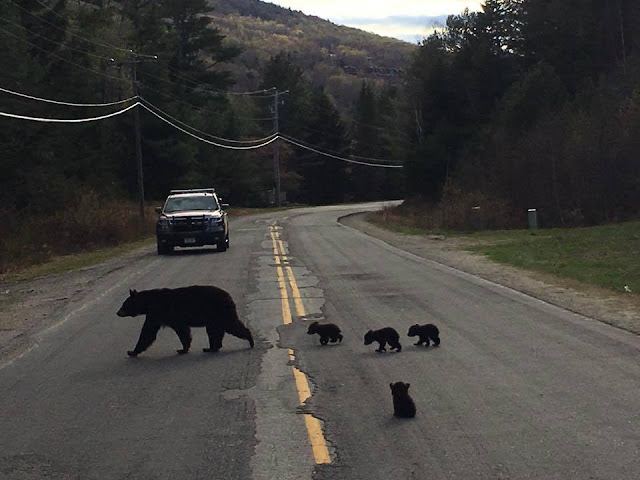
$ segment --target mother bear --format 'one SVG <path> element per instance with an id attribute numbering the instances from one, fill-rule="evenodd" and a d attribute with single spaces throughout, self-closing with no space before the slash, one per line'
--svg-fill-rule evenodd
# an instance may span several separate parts
<path id="1" fill-rule="evenodd" d="M 116 314 L 121 317 L 134 316 L 146 314 L 146 318 L 141 331 L 139 339 L 134 349 L 127 352 L 129 356 L 134 357 L 143 352 L 155 341 L 158 332 L 161 327 L 170 327 L 176 332 L 184 348 L 176 351 L 180 354 L 188 353 L 192 340 L 190 327 L 205 327 L 209 340 L 210 346 L 202 350 L 206 352 L 217 352 L 221 347 L 224 334 L 228 333 L 242 339 L 248 340 L 252 349 L 254 345 L 252 334 L 238 317 L 235 303 L 229 293 L 222 289 L 214 286 L 190 286 L 174 289 L 165 288 L 142 291 L 130 290 L 130 294 Z"/>

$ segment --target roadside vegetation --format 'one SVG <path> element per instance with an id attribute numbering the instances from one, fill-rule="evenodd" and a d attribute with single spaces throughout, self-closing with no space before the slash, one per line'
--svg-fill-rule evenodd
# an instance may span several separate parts
<path id="1" fill-rule="evenodd" d="M 72 208 L 29 216 L 16 215 L 12 212 L 0 212 L 0 222 L 6 230 L 0 238 L 0 275 L 19 271 L 49 262 L 54 258 L 61 257 L 69 259 L 70 255 L 90 252 L 99 259 L 101 249 L 138 241 L 152 236 L 155 232 L 155 223 L 157 216 L 151 207 L 146 208 L 145 221 L 141 222 L 138 203 L 112 200 L 104 201 L 94 192 L 88 191 L 77 194 Z M 57 259 L 58 266 L 53 266 L 54 270 L 61 268 Z"/>
<path id="2" fill-rule="evenodd" d="M 415 46 L 340 27 L 256 0 L 128 2 L 0 1 L 5 24 L 0 40 L 3 111 L 21 116 L 0 118 L 0 274 L 44 263 L 55 257 L 115 246 L 153 236 L 154 213 L 141 223 L 137 211 L 136 127 L 132 113 L 90 122 L 68 123 L 117 110 L 113 103 L 139 94 L 145 106 L 139 128 L 146 198 L 163 198 L 170 189 L 212 186 L 233 206 L 269 206 L 275 186 L 272 144 L 255 145 L 271 137 L 277 112 L 279 180 L 287 202 L 314 205 L 407 198 L 401 209 L 382 212 L 383 223 L 434 231 L 476 231 L 526 228 L 526 208 L 537 208 L 541 228 L 597 226 L 638 219 L 640 167 L 640 3 L 636 0 L 609 2 L 550 0 L 484 0 L 480 9 L 449 16 L 445 26 Z M 175 129 L 168 117 L 217 140 L 215 146 Z M 557 244 L 532 242 L 543 250 L 562 249 L 566 239 Z M 95 105 L 82 116 L 68 104 Z M 37 119 L 66 120 L 66 124 L 41 122 Z M 136 57 L 136 78 L 130 66 Z"/>
<path id="3" fill-rule="evenodd" d="M 141 221 L 137 202 L 100 201 L 94 192 L 86 192 L 73 204 L 79 207 L 41 216 L 21 219 L 11 215 L 0 215 L 0 223 L 7 226 L 7 232 L 0 237 L 0 282 L 12 282 L 59 273 L 101 263 L 109 259 L 147 245 L 155 245 L 155 224 L 158 217 L 154 210 L 155 206 L 161 206 L 164 201 L 149 201 L 145 211 L 145 220 Z M 289 206 L 278 208 L 257 208 L 237 207 L 229 209 L 229 216 L 236 217 L 293 208 Z"/>
<path id="4" fill-rule="evenodd" d="M 625 291 L 625 285 L 631 294 L 640 292 L 640 221 L 612 225 L 578 228 L 557 228 L 535 231 L 519 230 L 513 231 L 475 232 L 472 236 L 481 243 L 468 249 L 486 255 L 493 260 L 523 268 L 540 271 L 617 291 Z"/>
<path id="5" fill-rule="evenodd" d="M 500 230 L 482 230 L 485 220 L 476 218 L 466 210 L 464 216 L 453 216 L 454 208 L 426 210 L 405 207 L 400 209 L 388 208 L 371 216 L 371 221 L 381 227 L 412 235 L 436 235 L 455 236 L 466 240 L 464 249 L 484 255 L 497 262 L 525 269 L 542 272 L 617 291 L 636 295 L 640 294 L 640 220 L 592 227 Z M 452 228 L 452 224 L 459 226 L 464 224 L 465 228 Z M 442 222 L 443 217 L 450 222 Z"/>

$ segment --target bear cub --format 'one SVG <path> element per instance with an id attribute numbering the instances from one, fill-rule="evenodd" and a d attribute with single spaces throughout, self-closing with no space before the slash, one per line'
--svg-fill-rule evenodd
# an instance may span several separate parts
<path id="1" fill-rule="evenodd" d="M 394 410 L 394 416 L 402 418 L 413 418 L 416 414 L 416 407 L 414 402 L 408 392 L 410 385 L 409 383 L 399 382 L 390 384 Z"/>
<path id="2" fill-rule="evenodd" d="M 308 335 L 319 334 L 320 336 L 320 341 L 321 345 L 327 345 L 329 340 L 333 343 L 338 342 L 336 341 L 342 342 L 343 336 L 339 327 L 332 323 L 320 324 L 317 320 L 309 325 L 307 333 Z"/>
<path id="3" fill-rule="evenodd" d="M 416 324 L 411 326 L 408 332 L 408 337 L 412 337 L 419 336 L 419 341 L 413 345 L 421 346 L 424 343 L 427 348 L 430 344 L 430 339 L 435 347 L 440 345 L 439 330 L 437 326 L 433 324 L 426 324 L 422 325 Z"/>
<path id="4" fill-rule="evenodd" d="M 173 289 L 166 288 L 142 291 L 130 290 L 130 294 L 116 314 L 121 317 L 147 315 L 139 339 L 134 349 L 127 352 L 129 356 L 134 357 L 143 352 L 154 342 L 161 327 L 170 327 L 176 332 L 183 348 L 176 351 L 180 354 L 188 353 L 192 340 L 190 327 L 205 327 L 209 340 L 210 348 L 204 348 L 203 352 L 217 352 L 222 346 L 222 340 L 226 332 L 247 341 L 253 349 L 254 342 L 251 332 L 238 317 L 235 304 L 229 293 L 222 289 L 214 286 L 191 286 Z"/>
<path id="5" fill-rule="evenodd" d="M 375 350 L 378 352 L 382 352 L 386 351 L 385 344 L 389 343 L 390 347 L 400 353 L 402 348 L 399 339 L 399 334 L 393 327 L 386 327 L 378 330 L 369 330 L 364 337 L 364 345 L 369 345 L 375 341 L 379 343 L 379 348 Z"/>

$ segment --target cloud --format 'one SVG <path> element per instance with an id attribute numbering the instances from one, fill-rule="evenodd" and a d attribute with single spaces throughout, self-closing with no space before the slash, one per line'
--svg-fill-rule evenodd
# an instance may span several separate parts
<path id="1" fill-rule="evenodd" d="M 337 24 L 357 28 L 380 35 L 397 38 L 414 43 L 418 42 L 432 34 L 435 30 L 443 27 L 449 14 L 459 14 L 466 8 L 475 11 L 480 10 L 482 1 L 478 0 L 346 0 L 265 0 L 273 3 L 325 19 Z"/>
<path id="2" fill-rule="evenodd" d="M 457 14 L 468 8 L 472 10 L 479 10 L 482 0 L 347 0 L 271 0 L 269 2 L 323 18 L 335 19 L 340 22 L 347 17 L 358 17 L 364 12 L 369 16 L 378 20 L 394 15 L 410 16 L 441 15 L 450 13 Z"/>
<path id="3" fill-rule="evenodd" d="M 365 17 L 351 18 L 341 18 L 340 23 L 351 26 L 358 25 L 368 25 L 372 24 L 381 25 L 386 25 L 420 27 L 418 28 L 436 26 L 441 27 L 445 25 L 448 15 L 428 16 L 401 16 L 395 15 L 382 18 L 369 18 Z"/>
<path id="4" fill-rule="evenodd" d="M 445 26 L 448 15 L 428 16 L 396 16 L 381 18 L 369 18 L 365 17 L 336 19 L 330 19 L 336 23 L 378 34 L 379 35 L 391 37 L 412 43 L 418 43 L 430 35 L 435 31 L 441 29 Z"/>

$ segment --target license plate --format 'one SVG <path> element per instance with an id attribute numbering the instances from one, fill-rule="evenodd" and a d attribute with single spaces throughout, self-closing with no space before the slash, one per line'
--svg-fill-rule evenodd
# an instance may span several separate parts
<path id="1" fill-rule="evenodd" d="M 184 238 L 184 244 L 195 244 L 196 242 L 195 238 Z"/>

